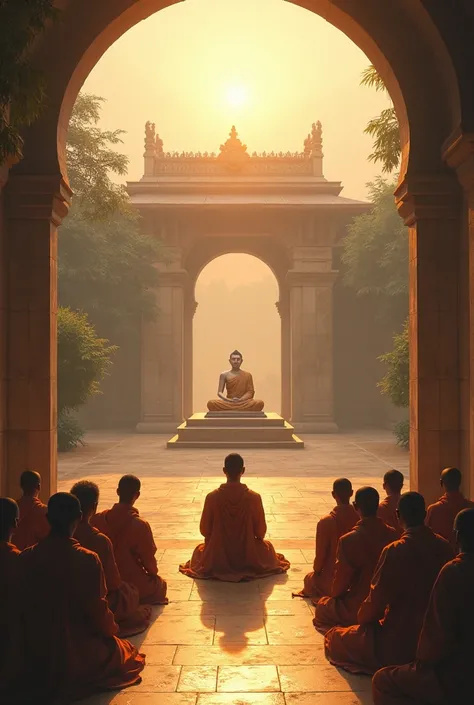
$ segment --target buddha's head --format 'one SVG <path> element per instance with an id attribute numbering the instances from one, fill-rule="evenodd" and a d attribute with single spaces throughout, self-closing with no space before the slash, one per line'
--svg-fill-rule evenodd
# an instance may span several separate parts
<path id="1" fill-rule="evenodd" d="M 234 350 L 230 355 L 229 361 L 231 366 L 232 370 L 236 371 L 240 369 L 243 362 L 243 358 L 241 353 L 237 350 Z"/>

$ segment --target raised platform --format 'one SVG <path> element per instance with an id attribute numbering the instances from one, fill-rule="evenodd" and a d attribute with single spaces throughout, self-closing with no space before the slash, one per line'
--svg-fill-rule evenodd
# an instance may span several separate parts
<path id="1" fill-rule="evenodd" d="M 231 448 L 304 449 L 304 442 L 294 434 L 294 428 L 280 416 L 275 413 L 253 412 L 209 412 L 194 414 L 178 427 L 176 435 L 168 441 L 167 448 L 171 449 L 188 448 Z"/>

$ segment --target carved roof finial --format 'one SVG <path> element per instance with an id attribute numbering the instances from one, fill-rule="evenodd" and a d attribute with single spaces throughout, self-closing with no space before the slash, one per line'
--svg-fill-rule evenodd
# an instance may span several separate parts
<path id="1" fill-rule="evenodd" d="M 247 152 L 247 146 L 240 141 L 235 126 L 232 126 L 229 137 L 224 144 L 220 145 L 220 153 L 217 158 L 225 161 L 230 168 L 234 169 L 238 169 L 242 162 L 251 157 Z"/>
<path id="2" fill-rule="evenodd" d="M 312 148 L 312 138 L 310 133 L 309 132 L 304 142 L 304 151 L 303 151 L 305 158 L 309 158 L 311 156 Z"/>
<path id="3" fill-rule="evenodd" d="M 312 125 L 311 138 L 311 143 L 313 156 L 320 156 L 322 151 L 322 126 L 320 121 L 318 121 Z"/>
<path id="4" fill-rule="evenodd" d="M 145 139 L 144 143 L 145 147 L 145 156 L 149 156 L 155 153 L 155 123 L 147 121 L 145 125 Z"/>
<path id="5" fill-rule="evenodd" d="M 159 134 L 156 134 L 155 143 L 155 155 L 161 158 L 164 156 L 163 144 L 163 140 L 160 138 Z"/>

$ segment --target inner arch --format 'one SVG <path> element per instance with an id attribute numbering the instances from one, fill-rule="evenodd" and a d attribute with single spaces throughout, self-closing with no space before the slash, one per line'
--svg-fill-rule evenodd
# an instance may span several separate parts
<path id="1" fill-rule="evenodd" d="M 243 367 L 253 375 L 257 397 L 265 401 L 265 409 L 279 413 L 281 409 L 281 340 L 280 319 L 275 305 L 279 297 L 278 283 L 270 268 L 255 256 L 244 254 L 226 254 L 211 261 L 201 272 L 196 283 L 195 297 L 198 304 L 194 320 L 193 343 L 193 387 L 194 411 L 205 411 L 207 401 L 216 396 L 219 374 L 228 367 L 229 353 L 237 347 L 245 357 Z"/>

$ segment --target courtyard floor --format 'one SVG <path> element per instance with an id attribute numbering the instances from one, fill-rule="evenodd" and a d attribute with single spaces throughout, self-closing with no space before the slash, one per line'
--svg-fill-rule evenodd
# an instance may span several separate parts
<path id="1" fill-rule="evenodd" d="M 243 453 L 246 463 L 246 484 L 263 495 L 268 527 L 267 537 L 292 563 L 289 574 L 241 584 L 193 581 L 178 572 L 178 564 L 188 559 L 196 543 L 200 542 L 199 521 L 205 495 L 222 482 L 223 451 L 165 450 L 166 437 L 131 434 L 89 433 L 86 447 L 59 457 L 59 489 L 68 491 L 76 480 L 90 478 L 98 483 L 101 491 L 100 508 L 106 508 L 116 500 L 115 490 L 121 474 L 134 473 L 142 479 L 142 493 L 137 505 L 142 516 L 150 522 L 154 533 L 160 572 L 167 579 L 170 605 L 153 608 L 154 618 L 149 630 L 131 640 L 146 653 L 146 666 L 141 684 L 118 693 L 106 693 L 81 701 L 83 705 L 252 705 L 372 705 L 369 677 L 350 675 L 331 666 L 324 657 L 323 638 L 313 629 L 311 604 L 304 600 L 291 598 L 291 592 L 301 588 L 304 575 L 313 567 L 315 522 L 334 505 L 330 493 L 332 481 L 342 475 L 351 479 L 355 488 L 369 483 L 381 490 L 381 475 L 392 466 L 408 475 L 408 454 L 396 446 L 389 431 L 367 431 L 305 437 L 305 451 L 253 450 Z"/>

